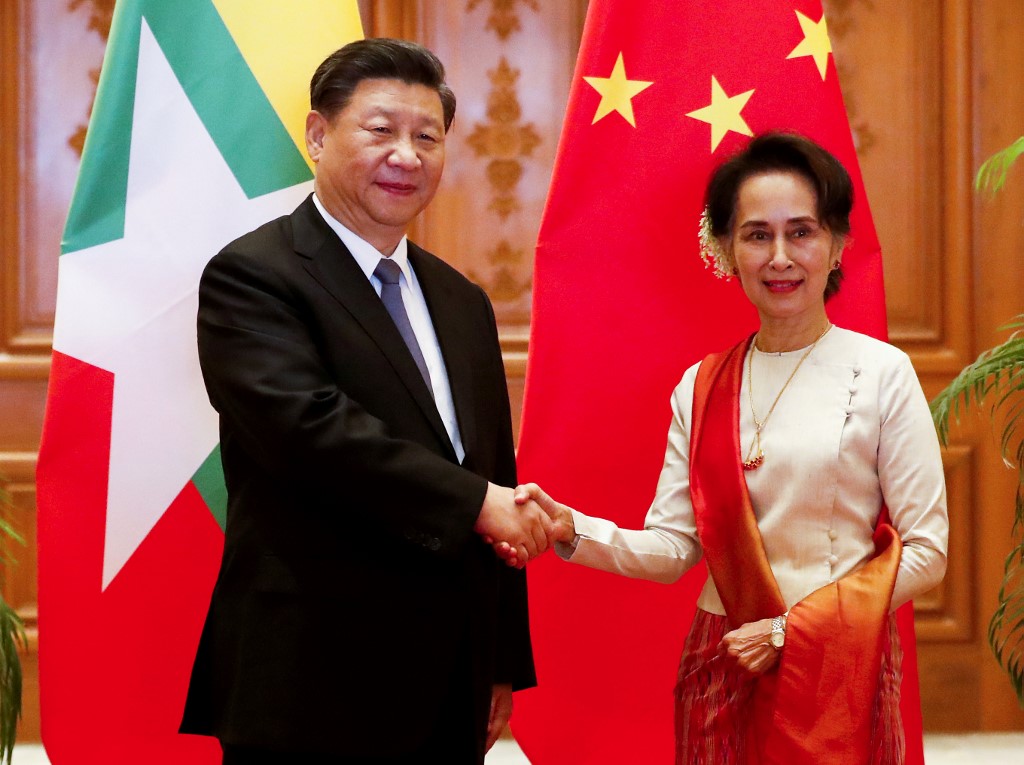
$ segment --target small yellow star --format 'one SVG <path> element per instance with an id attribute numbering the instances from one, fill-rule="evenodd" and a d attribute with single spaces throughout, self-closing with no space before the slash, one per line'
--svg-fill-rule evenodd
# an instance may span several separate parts
<path id="1" fill-rule="evenodd" d="M 787 59 L 806 56 L 813 57 L 823 82 L 826 78 L 828 59 L 832 49 L 828 34 L 825 16 L 823 14 L 819 22 L 815 22 L 799 11 L 795 12 L 805 37 L 787 57 Z"/>
<path id="2" fill-rule="evenodd" d="M 594 77 L 582 78 L 602 96 L 592 123 L 592 125 L 613 111 L 618 112 L 631 126 L 636 127 L 632 105 L 632 98 L 650 86 L 652 82 L 632 80 L 626 78 L 622 52 L 620 52 L 612 70 L 611 74 L 608 78 Z"/>
<path id="3" fill-rule="evenodd" d="M 742 110 L 754 92 L 753 89 L 731 97 L 726 94 L 713 75 L 711 81 L 712 100 L 710 105 L 689 113 L 685 115 L 710 124 L 712 128 L 711 137 L 711 149 L 713 153 L 728 131 L 732 131 L 749 136 L 754 135 L 741 115 Z"/>

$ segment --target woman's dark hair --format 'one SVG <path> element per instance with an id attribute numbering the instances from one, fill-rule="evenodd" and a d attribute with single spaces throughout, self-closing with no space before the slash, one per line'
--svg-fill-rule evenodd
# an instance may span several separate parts
<path id="1" fill-rule="evenodd" d="M 454 93 L 445 81 L 445 70 L 439 59 L 428 49 L 416 43 L 388 38 L 371 38 L 352 42 L 331 54 L 322 62 L 313 75 L 310 85 L 310 107 L 330 119 L 347 106 L 359 83 L 367 79 L 394 79 L 409 84 L 424 85 L 436 91 L 440 98 L 443 111 L 445 132 L 449 129 L 455 114 L 456 100 Z"/>
<path id="2" fill-rule="evenodd" d="M 712 234 L 722 240 L 731 234 L 740 187 L 748 179 L 754 176 L 777 172 L 794 173 L 804 177 L 816 192 L 818 220 L 834 235 L 846 237 L 850 230 L 850 214 L 853 203 L 853 187 L 849 174 L 836 157 L 813 141 L 796 133 L 768 132 L 753 138 L 744 149 L 728 159 L 714 171 L 708 183 L 705 198 Z M 841 268 L 830 271 L 824 293 L 825 301 L 837 293 L 843 276 Z"/>

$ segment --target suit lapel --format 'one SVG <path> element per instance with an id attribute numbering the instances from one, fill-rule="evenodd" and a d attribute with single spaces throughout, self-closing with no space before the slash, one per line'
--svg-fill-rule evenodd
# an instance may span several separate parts
<path id="1" fill-rule="evenodd" d="M 402 337 L 375 290 L 345 246 L 330 228 L 316 209 L 310 196 L 292 215 L 293 232 L 296 252 L 306 260 L 303 267 L 361 326 L 377 345 L 445 445 L 451 458 L 455 460 L 455 453 L 432 396 Z"/>
<path id="2" fill-rule="evenodd" d="M 463 464 L 471 464 L 471 453 L 476 440 L 476 424 L 473 415 L 475 390 L 473 373 L 468 351 L 475 339 L 466 333 L 465 306 L 459 305 L 459 298 L 453 294 L 439 264 L 415 244 L 409 241 L 409 258 L 415 270 L 428 307 L 446 368 L 461 438 L 466 456 Z"/>

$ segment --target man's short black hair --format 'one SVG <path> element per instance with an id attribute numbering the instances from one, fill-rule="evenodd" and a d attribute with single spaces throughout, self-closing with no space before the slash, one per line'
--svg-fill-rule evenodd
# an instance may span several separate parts
<path id="1" fill-rule="evenodd" d="M 318 67 L 310 82 L 310 107 L 330 119 L 347 106 L 360 82 L 369 79 L 394 79 L 407 83 L 427 86 L 438 93 L 443 111 L 445 132 L 449 129 L 455 114 L 456 100 L 454 93 L 445 81 L 445 70 L 437 56 L 423 46 L 413 42 L 389 38 L 371 38 L 352 42 L 332 53 Z"/>

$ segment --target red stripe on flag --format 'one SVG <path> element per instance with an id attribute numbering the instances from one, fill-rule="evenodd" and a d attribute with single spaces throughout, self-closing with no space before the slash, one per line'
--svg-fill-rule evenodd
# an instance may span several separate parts
<path id="1" fill-rule="evenodd" d="M 686 368 L 708 353 L 729 347 L 756 327 L 756 315 L 736 283 L 716 280 L 699 261 L 697 235 L 704 188 L 711 169 L 749 139 L 730 131 L 712 154 L 710 125 L 687 115 L 711 104 L 712 75 L 729 97 L 755 90 L 741 113 L 751 130 L 792 129 L 815 139 L 835 154 L 850 171 L 855 189 L 851 248 L 843 258 L 846 282 L 827 310 L 836 324 L 885 339 L 886 328 L 881 256 L 831 55 L 823 80 L 812 57 L 787 58 L 804 37 L 795 10 L 816 21 L 823 16 L 819 0 L 740 2 L 591 0 L 536 254 L 533 317 L 519 453 L 520 479 L 538 482 L 558 500 L 634 529 L 640 526 L 654 493 L 670 420 L 669 397 Z M 679 656 L 704 576 L 703 565 L 672 587 L 626 580 L 546 558 L 529 565 L 531 616 L 540 687 L 518 694 L 512 728 L 533 763 L 671 762 L 673 693 Z M 594 122 L 602 95 L 582 78 L 608 78 L 621 54 L 627 79 L 654 83 L 631 98 L 635 127 L 615 110 Z M 919 707 L 913 638 L 905 630 L 908 763 L 921 763 Z"/>
<path id="2" fill-rule="evenodd" d="M 55 351 L 38 470 L 39 604 L 40 681 L 43 740 L 53 765 L 170 765 L 219 762 L 220 752 L 214 740 L 176 734 L 191 666 L 221 554 L 223 535 L 193 485 L 189 482 L 106 590 L 101 592 L 113 379 L 112 374 Z"/>

